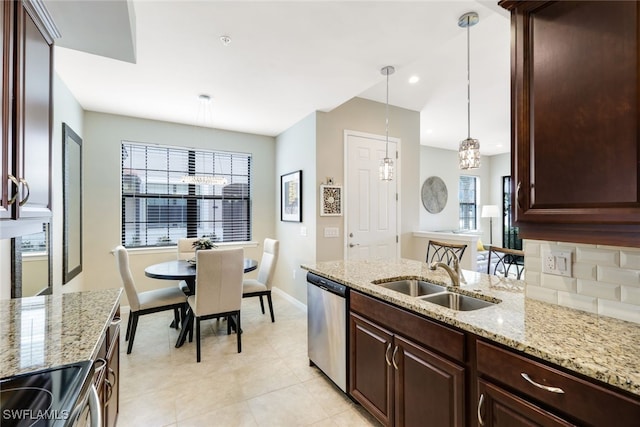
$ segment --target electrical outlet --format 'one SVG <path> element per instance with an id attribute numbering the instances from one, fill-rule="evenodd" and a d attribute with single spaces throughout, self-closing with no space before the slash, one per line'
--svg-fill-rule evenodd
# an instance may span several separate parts
<path id="1" fill-rule="evenodd" d="M 543 254 L 543 273 L 568 277 L 572 277 L 572 251 L 561 251 L 553 250 Z"/>

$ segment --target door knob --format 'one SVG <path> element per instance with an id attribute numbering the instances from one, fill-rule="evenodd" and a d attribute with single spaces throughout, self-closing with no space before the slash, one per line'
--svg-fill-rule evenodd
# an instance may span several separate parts
<path id="1" fill-rule="evenodd" d="M 359 246 L 359 244 L 355 244 L 351 243 L 349 245 L 350 248 L 356 247 L 354 246 Z"/>

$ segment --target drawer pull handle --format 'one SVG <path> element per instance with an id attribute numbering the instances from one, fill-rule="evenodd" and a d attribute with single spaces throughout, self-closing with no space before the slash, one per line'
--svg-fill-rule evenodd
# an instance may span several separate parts
<path id="1" fill-rule="evenodd" d="M 522 210 L 522 204 L 520 198 L 520 196 L 521 182 L 518 182 L 516 189 L 516 203 L 518 210 Z"/>
<path id="2" fill-rule="evenodd" d="M 528 382 L 536 387 L 544 390 L 547 391 L 560 394 L 564 394 L 565 393 L 562 389 L 557 387 L 547 386 L 540 384 L 534 381 L 525 373 L 521 373 L 521 376 Z"/>
<path id="3" fill-rule="evenodd" d="M 18 181 L 26 187 L 27 194 L 26 195 L 19 203 L 19 206 L 22 206 L 27 203 L 28 200 L 30 196 L 30 188 L 28 183 L 24 178 L 23 180 L 22 178 Z"/>
<path id="4" fill-rule="evenodd" d="M 115 318 L 111 321 L 110 325 L 113 326 L 115 326 L 121 323 L 122 319 L 120 318 Z"/>
<path id="5" fill-rule="evenodd" d="M 394 349 L 393 353 L 392 358 L 393 365 L 396 370 L 400 369 L 399 368 L 396 362 L 396 355 L 398 351 L 398 347 L 397 345 Z"/>
<path id="6" fill-rule="evenodd" d="M 9 173 L 8 178 L 14 185 L 16 191 L 13 195 L 9 201 L 8 199 L 8 205 L 12 205 L 16 200 L 17 197 L 19 193 L 19 183 L 18 179 L 14 176 L 10 174 Z"/>
<path id="7" fill-rule="evenodd" d="M 386 349 L 385 354 L 385 359 L 388 366 L 391 366 L 391 362 L 389 358 L 389 354 L 391 347 L 391 343 L 389 342 Z"/>
<path id="8" fill-rule="evenodd" d="M 484 401 L 484 394 L 481 394 L 479 400 L 477 408 L 477 416 L 478 422 L 480 426 L 484 426 L 484 421 L 482 417 L 482 413 L 481 412 Z"/>

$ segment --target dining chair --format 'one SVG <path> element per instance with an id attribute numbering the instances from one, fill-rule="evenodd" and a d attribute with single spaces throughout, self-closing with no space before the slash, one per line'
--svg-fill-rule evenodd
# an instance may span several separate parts
<path id="1" fill-rule="evenodd" d="M 275 321 L 271 293 L 273 278 L 275 272 L 275 268 L 279 252 L 279 241 L 274 239 L 266 238 L 263 243 L 263 254 L 260 263 L 257 279 L 245 279 L 243 282 L 243 298 L 259 296 L 261 309 L 263 314 L 265 314 L 263 296 L 267 297 L 270 313 L 272 323 Z"/>
<path id="2" fill-rule="evenodd" d="M 138 320 L 141 315 L 149 314 L 169 310 L 174 310 L 174 325 L 178 329 L 182 313 L 182 319 L 186 318 L 186 307 L 187 297 L 183 292 L 174 287 L 169 287 L 140 292 L 137 289 L 130 269 L 128 252 L 126 248 L 120 245 L 114 249 L 114 254 L 116 259 L 116 263 L 130 307 L 130 313 L 125 336 L 125 341 L 128 341 L 127 354 L 131 353 L 138 324 Z"/>
<path id="3" fill-rule="evenodd" d="M 195 249 L 192 244 L 199 238 L 195 238 L 182 238 L 178 239 L 177 248 L 177 256 L 179 260 L 187 260 L 191 259 L 195 257 Z M 178 288 L 186 294 L 187 296 L 192 295 L 192 291 L 189 287 L 187 281 L 181 280 L 178 284 Z"/>
<path id="4" fill-rule="evenodd" d="M 459 263 L 468 244 L 455 244 L 453 243 L 430 240 L 428 244 L 426 258 L 426 263 L 431 263 L 435 261 L 443 262 L 452 267 L 454 258 L 457 258 Z"/>
<path id="5" fill-rule="evenodd" d="M 227 332 L 230 333 L 231 322 L 234 321 L 237 338 L 237 352 L 241 353 L 241 322 L 240 313 L 242 297 L 242 284 L 244 271 L 243 262 L 243 248 L 234 249 L 200 250 L 196 252 L 196 285 L 195 294 L 187 298 L 190 309 L 191 322 L 190 326 L 190 342 L 192 338 L 194 322 L 196 330 L 197 362 L 201 362 L 201 321 L 213 318 L 227 317 L 228 321 Z"/>
<path id="6" fill-rule="evenodd" d="M 522 279 L 525 271 L 524 260 L 524 251 L 520 250 L 490 246 L 489 252 L 487 270 L 487 274 L 495 275 L 514 278 L 519 280 Z"/>

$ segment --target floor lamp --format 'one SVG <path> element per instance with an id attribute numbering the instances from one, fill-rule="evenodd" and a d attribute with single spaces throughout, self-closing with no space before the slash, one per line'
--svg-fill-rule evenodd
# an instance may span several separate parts
<path id="1" fill-rule="evenodd" d="M 481 217 L 483 218 L 487 218 L 487 216 L 490 220 L 490 243 L 492 246 L 492 222 L 493 218 L 495 218 L 499 217 L 499 207 L 496 205 L 484 205 L 482 208 Z"/>

